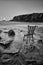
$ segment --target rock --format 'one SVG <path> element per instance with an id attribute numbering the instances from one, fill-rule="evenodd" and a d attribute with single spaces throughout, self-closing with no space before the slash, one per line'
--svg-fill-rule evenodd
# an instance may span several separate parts
<path id="1" fill-rule="evenodd" d="M 15 21 L 26 22 L 43 22 L 43 13 L 34 13 L 30 14 L 20 15 L 13 17 L 14 18 L 10 21 Z"/>

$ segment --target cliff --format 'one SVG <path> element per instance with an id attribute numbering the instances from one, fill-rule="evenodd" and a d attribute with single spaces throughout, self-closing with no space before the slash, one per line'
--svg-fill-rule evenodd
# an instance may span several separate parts
<path id="1" fill-rule="evenodd" d="M 31 13 L 33 14 L 28 14 L 15 16 L 13 18 L 11 21 L 15 21 L 26 22 L 43 22 L 43 13 Z"/>

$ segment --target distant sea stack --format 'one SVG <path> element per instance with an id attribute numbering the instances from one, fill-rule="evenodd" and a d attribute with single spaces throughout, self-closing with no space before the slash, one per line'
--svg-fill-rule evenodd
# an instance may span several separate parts
<path id="1" fill-rule="evenodd" d="M 33 13 L 31 14 L 26 14 L 22 15 L 14 16 L 12 20 L 9 21 L 16 21 L 20 22 L 18 21 L 23 22 L 43 22 L 43 13 Z"/>

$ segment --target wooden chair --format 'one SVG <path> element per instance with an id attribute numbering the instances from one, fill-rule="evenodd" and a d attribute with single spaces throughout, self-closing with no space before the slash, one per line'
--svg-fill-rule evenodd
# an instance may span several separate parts
<path id="1" fill-rule="evenodd" d="M 30 42 L 30 35 L 33 41 L 33 36 L 36 26 L 29 26 L 28 24 L 28 30 L 27 34 L 24 35 L 23 41 L 25 41 L 25 37 L 27 37 L 27 40 L 26 45 L 28 42 L 28 37 Z"/>

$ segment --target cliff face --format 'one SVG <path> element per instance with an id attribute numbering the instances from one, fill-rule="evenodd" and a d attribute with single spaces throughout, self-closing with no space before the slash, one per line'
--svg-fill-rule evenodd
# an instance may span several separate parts
<path id="1" fill-rule="evenodd" d="M 13 17 L 14 18 L 10 21 L 17 21 L 28 22 L 43 22 L 43 13 L 33 13 L 31 14 L 21 15 Z"/>

